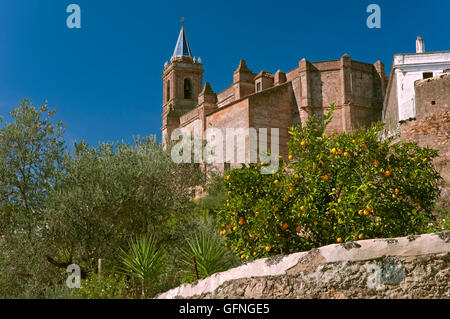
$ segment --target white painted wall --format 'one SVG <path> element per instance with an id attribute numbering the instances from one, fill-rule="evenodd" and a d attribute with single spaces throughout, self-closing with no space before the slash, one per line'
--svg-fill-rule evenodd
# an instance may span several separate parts
<path id="1" fill-rule="evenodd" d="M 394 56 L 394 64 L 393 66 L 397 83 L 397 96 L 399 108 L 399 121 L 405 120 L 416 117 L 415 116 L 414 82 L 423 79 L 423 72 L 433 72 L 433 76 L 437 76 L 444 73 L 444 70 L 450 69 L 450 51 L 445 51 L 441 52 L 432 52 L 405 54 L 398 54 Z"/>

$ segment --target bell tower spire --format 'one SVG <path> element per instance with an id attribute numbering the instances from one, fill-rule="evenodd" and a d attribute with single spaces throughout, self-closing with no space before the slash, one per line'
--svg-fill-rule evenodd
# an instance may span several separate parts
<path id="1" fill-rule="evenodd" d="M 175 48 L 172 57 L 179 57 L 183 56 L 188 57 L 193 57 L 192 54 L 186 34 L 184 27 L 184 17 L 182 17 L 181 24 L 181 28 Z"/>

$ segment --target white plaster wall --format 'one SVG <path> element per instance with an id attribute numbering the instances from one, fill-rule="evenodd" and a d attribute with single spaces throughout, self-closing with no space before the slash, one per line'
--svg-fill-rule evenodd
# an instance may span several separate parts
<path id="1" fill-rule="evenodd" d="M 399 121 L 405 120 L 415 117 L 414 86 L 415 81 L 423 79 L 423 72 L 433 72 L 433 76 L 437 76 L 444 73 L 444 69 L 450 69 L 450 51 L 448 52 L 435 52 L 415 54 L 399 54 L 394 57 L 394 67 L 396 75 L 398 92 L 397 96 L 399 108 Z"/>

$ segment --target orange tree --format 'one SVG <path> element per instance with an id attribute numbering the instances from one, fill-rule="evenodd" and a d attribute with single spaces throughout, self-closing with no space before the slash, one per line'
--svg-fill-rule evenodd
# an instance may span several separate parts
<path id="1" fill-rule="evenodd" d="M 413 143 L 392 143 L 392 139 L 380 140 L 381 124 L 377 124 L 366 130 L 361 129 L 351 133 L 325 135 L 325 129 L 331 120 L 334 105 L 321 121 L 311 118 L 304 127 L 298 126 L 290 129 L 289 154 L 288 162 L 281 161 L 279 168 L 274 174 L 266 175 L 260 173 L 262 163 L 245 166 L 226 172 L 224 178 L 227 195 L 226 205 L 219 213 L 220 234 L 225 237 L 225 244 L 243 259 L 305 250 L 332 243 L 337 243 L 353 240 L 382 237 L 393 237 L 425 232 L 427 224 L 431 221 L 434 203 L 439 194 L 437 183 L 440 177 L 430 161 L 437 156 L 437 151 L 429 148 L 422 148 Z"/>

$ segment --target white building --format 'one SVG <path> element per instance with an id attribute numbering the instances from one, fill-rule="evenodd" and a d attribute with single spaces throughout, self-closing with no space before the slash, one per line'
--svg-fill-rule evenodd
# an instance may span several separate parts
<path id="1" fill-rule="evenodd" d="M 424 40 L 419 36 L 416 41 L 416 53 L 396 54 L 394 57 L 384 103 L 382 118 L 387 125 L 388 130 L 395 129 L 399 122 L 414 118 L 416 117 L 415 104 L 414 83 L 418 80 L 437 76 L 443 74 L 446 70 L 450 69 L 450 51 L 430 52 L 425 52 L 425 47 Z"/>

